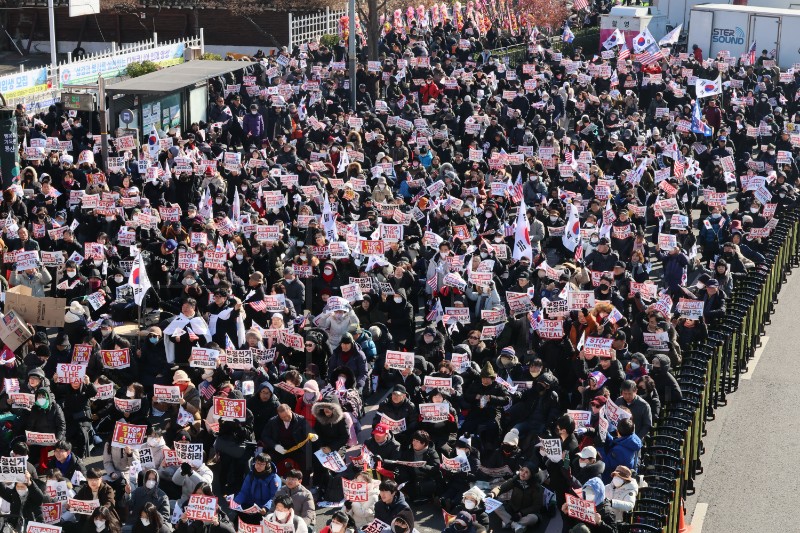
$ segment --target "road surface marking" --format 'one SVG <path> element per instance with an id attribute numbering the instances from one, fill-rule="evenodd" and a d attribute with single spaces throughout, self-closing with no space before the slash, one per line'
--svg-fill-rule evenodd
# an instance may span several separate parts
<path id="1" fill-rule="evenodd" d="M 751 380 L 757 365 L 767 345 L 770 336 L 765 336 L 761 338 L 761 347 L 757 348 L 755 351 L 753 359 L 749 362 L 748 367 L 748 371 L 740 377 L 742 379 L 747 380 Z"/>
<path id="2" fill-rule="evenodd" d="M 708 507 L 708 503 L 697 503 L 695 509 L 691 524 L 691 533 L 701 533 L 706 515 Z"/>

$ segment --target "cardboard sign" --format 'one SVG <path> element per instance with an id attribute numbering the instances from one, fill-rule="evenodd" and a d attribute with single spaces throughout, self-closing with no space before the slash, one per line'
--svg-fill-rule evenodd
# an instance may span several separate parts
<path id="1" fill-rule="evenodd" d="M 583 348 L 584 354 L 602 358 L 611 358 L 613 353 L 612 344 L 614 339 L 607 339 L 599 337 L 590 337 L 585 340 Z"/>
<path id="2" fill-rule="evenodd" d="M 213 414 L 223 420 L 231 420 L 246 421 L 246 400 L 242 399 L 236 399 L 222 398 L 217 396 L 213 398 Z"/>
<path id="3" fill-rule="evenodd" d="M 220 352 L 219 350 L 196 347 L 193 347 L 190 356 L 190 367 L 195 368 L 202 368 L 215 369 L 218 364 L 220 356 Z"/>
<path id="4" fill-rule="evenodd" d="M 555 438 L 553 439 L 541 439 L 540 441 L 542 449 L 547 457 L 549 459 L 554 462 L 558 462 L 562 460 L 562 444 L 560 438 Z"/>
<path id="5" fill-rule="evenodd" d="M 63 527 L 37 522 L 32 521 L 27 523 L 26 528 L 26 533 L 61 533 Z"/>
<path id="6" fill-rule="evenodd" d="M 112 447 L 116 447 L 123 448 L 127 446 L 134 448 L 141 446 L 145 442 L 147 431 L 147 425 L 140 425 L 130 424 L 117 421 L 114 430 L 111 443 Z"/>
<path id="7" fill-rule="evenodd" d="M 419 405 L 419 409 L 421 420 L 423 422 L 437 423 L 449 420 L 449 405 L 445 403 L 424 403 Z"/>
<path id="8" fill-rule="evenodd" d="M 154 384 L 154 389 L 153 400 L 156 401 L 166 403 L 173 403 L 177 404 L 180 403 L 181 395 L 180 390 L 178 386 L 169 386 Z"/>
<path id="9" fill-rule="evenodd" d="M 71 512 L 75 514 L 90 515 L 92 514 L 94 510 L 100 506 L 99 500 L 79 500 L 72 498 L 68 498 L 68 504 Z"/>
<path id="10" fill-rule="evenodd" d="M 6 291 L 5 309 L 13 309 L 26 323 L 46 327 L 64 327 L 64 309 L 67 304 L 65 298 L 56 298 L 50 297 L 34 298 L 31 294 L 31 289 L 22 285 L 18 285 Z"/>
<path id="11" fill-rule="evenodd" d="M 211 496 L 192 494 L 189 499 L 184 511 L 189 519 L 194 521 L 213 522 L 216 515 L 217 501 L 217 497 Z"/>
<path id="12" fill-rule="evenodd" d="M 342 478 L 343 491 L 345 500 L 353 502 L 368 502 L 368 494 L 369 482 L 365 481 L 352 481 Z"/>
<path id="13" fill-rule="evenodd" d="M 585 427 L 589 427 L 591 424 L 592 411 L 574 410 L 567 410 L 567 414 L 574 421 L 576 428 Z"/>
<path id="14" fill-rule="evenodd" d="M 26 438 L 26 442 L 30 445 L 34 445 L 47 446 L 56 444 L 57 440 L 54 433 L 48 433 L 36 432 L 25 430 Z"/>
<path id="15" fill-rule="evenodd" d="M 179 441 L 174 442 L 175 451 L 179 460 L 183 463 L 184 462 L 188 463 L 192 466 L 198 468 L 203 464 L 203 443 L 195 443 Z"/>
<path id="16" fill-rule="evenodd" d="M 701 300 L 693 300 L 684 298 L 680 298 L 677 307 L 677 311 L 682 315 L 680 316 L 694 320 L 699 320 L 703 315 L 704 302 Z"/>
<path id="17" fill-rule="evenodd" d="M 344 460 L 338 452 L 334 450 L 326 454 L 321 450 L 317 450 L 314 455 L 326 469 L 339 473 L 346 471 L 347 467 Z"/>
<path id="18" fill-rule="evenodd" d="M 27 456 L 20 456 L 16 457 L 0 457 L 0 482 L 26 482 L 27 462 Z"/>
<path id="19" fill-rule="evenodd" d="M 116 350 L 101 350 L 101 356 L 104 368 L 113 369 L 122 369 L 130 367 L 130 353 L 128 348 Z"/>
<path id="20" fill-rule="evenodd" d="M 82 382 L 86 373 L 88 365 L 86 364 L 57 364 L 56 369 L 56 376 L 55 383 L 67 383 Z"/>
<path id="21" fill-rule="evenodd" d="M 403 370 L 407 368 L 414 368 L 414 353 L 408 352 L 402 352 L 390 350 L 386 350 L 386 363 L 390 369 L 399 370 Z"/>
<path id="22" fill-rule="evenodd" d="M 41 508 L 43 517 L 43 521 L 48 524 L 55 524 L 61 520 L 62 512 L 62 504 L 59 502 L 55 502 L 51 503 L 45 503 L 41 504 Z M 59 532 L 61 529 L 59 526 Z"/>
<path id="23" fill-rule="evenodd" d="M 389 417 L 382 413 L 379 413 L 381 419 L 380 423 L 386 425 L 388 430 L 391 431 L 401 432 L 406 430 L 406 419 L 396 420 Z"/>
<path id="24" fill-rule="evenodd" d="M 568 507 L 567 512 L 568 516 L 587 523 L 594 525 L 596 520 L 594 519 L 596 512 L 594 503 L 574 496 L 570 494 L 566 494 L 566 502 Z"/>

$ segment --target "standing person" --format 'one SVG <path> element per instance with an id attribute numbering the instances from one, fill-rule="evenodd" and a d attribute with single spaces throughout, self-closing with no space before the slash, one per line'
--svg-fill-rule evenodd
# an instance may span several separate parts
<path id="1" fill-rule="evenodd" d="M 305 418 L 293 412 L 287 404 L 282 404 L 278 407 L 277 415 L 270 420 L 265 427 L 261 437 L 266 449 L 273 451 L 278 461 L 277 471 L 284 474 L 293 468 L 297 468 L 306 473 L 311 465 L 311 442 L 316 441 L 316 435 L 310 433 L 309 425 Z"/>

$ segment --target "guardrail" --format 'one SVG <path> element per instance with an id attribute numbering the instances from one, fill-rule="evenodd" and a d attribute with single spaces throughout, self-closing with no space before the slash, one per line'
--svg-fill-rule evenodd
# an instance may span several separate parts
<path id="1" fill-rule="evenodd" d="M 695 477 L 703 472 L 702 459 L 706 423 L 715 418 L 715 410 L 727 403 L 727 395 L 738 389 L 740 375 L 747 370 L 748 363 L 761 343 L 760 339 L 777 302 L 777 296 L 791 268 L 799 265 L 800 252 L 798 248 L 799 212 L 797 208 L 779 214 L 779 223 L 770 236 L 766 262 L 737 277 L 725 318 L 709 327 L 708 339 L 694 346 L 686 353 L 675 376 L 683 392 L 683 400 L 666 404 L 657 423 L 646 440 L 640 471 L 648 485 L 640 490 L 630 521 L 623 530 L 632 533 L 679 533 L 684 525 L 684 503 L 686 496 L 693 493 Z"/>

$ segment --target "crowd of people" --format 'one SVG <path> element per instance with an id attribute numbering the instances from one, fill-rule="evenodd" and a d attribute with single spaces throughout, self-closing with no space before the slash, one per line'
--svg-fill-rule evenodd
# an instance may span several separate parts
<path id="1" fill-rule="evenodd" d="M 34 297 L 65 298 L 64 327 L 31 326 L 34 335 L 18 348 L 1 352 L 0 445 L 4 462 L 27 456 L 23 471 L 12 470 L 0 484 L 0 516 L 19 533 L 29 521 L 55 523 L 69 532 L 220 533 L 237 531 L 410 533 L 415 527 L 414 504 L 431 503 L 444 511 L 446 533 L 543 531 L 550 518 L 560 514 L 564 531 L 615 532 L 633 508 L 642 479 L 642 448 L 663 406 L 682 397 L 675 377 L 684 353 L 723 317 L 737 277 L 761 262 L 774 224 L 797 202 L 798 72 L 780 71 L 766 52 L 757 60 L 681 52 L 679 47 L 638 55 L 616 45 L 600 52 L 562 46 L 533 30 L 514 37 L 527 51 L 514 65 L 483 47 L 488 33 L 468 18 L 392 29 L 380 41 L 380 61 L 359 61 L 355 105 L 351 106 L 343 43 L 331 49 L 317 42 L 252 61 L 246 73 L 212 80 L 208 121 L 165 133 L 134 151 L 112 145 L 109 161 L 101 161 L 91 119 L 56 106 L 33 116 L 18 108 L 22 165 L 1 201 L 3 287 L 26 286 Z M 101 454 L 104 468 L 85 468 L 86 457 Z M 324 522 L 316 516 L 319 505 L 337 507 Z"/>

